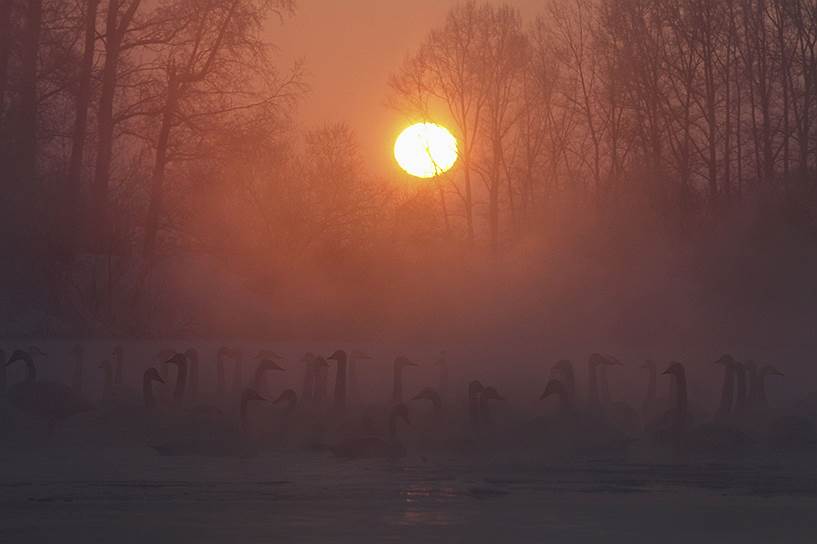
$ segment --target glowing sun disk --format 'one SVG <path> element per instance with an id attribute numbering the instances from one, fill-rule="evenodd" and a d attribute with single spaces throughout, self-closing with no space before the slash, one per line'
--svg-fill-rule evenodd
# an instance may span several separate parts
<path id="1" fill-rule="evenodd" d="M 409 127 L 403 131 L 397 139 L 394 148 L 394 156 L 401 168 L 411 175 L 420 178 L 432 178 L 451 169 L 456 162 L 458 155 L 456 138 L 443 126 L 433 123 L 419 123 Z"/>

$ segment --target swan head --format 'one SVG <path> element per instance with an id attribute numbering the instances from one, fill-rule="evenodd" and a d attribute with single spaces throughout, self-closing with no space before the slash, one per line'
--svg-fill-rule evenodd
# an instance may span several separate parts
<path id="1" fill-rule="evenodd" d="M 272 400 L 272 404 L 278 404 L 283 402 L 290 405 L 293 409 L 297 403 L 297 394 L 293 389 L 288 389 L 283 391 L 279 397 L 273 401 Z"/>
<path id="2" fill-rule="evenodd" d="M 12 354 L 9 359 L 5 364 L 6 368 L 17 361 L 24 361 L 26 364 L 33 365 L 33 359 L 31 355 L 28 351 L 17 349 Z"/>
<path id="3" fill-rule="evenodd" d="M 175 364 L 180 366 L 187 363 L 187 358 L 185 354 L 181 353 L 175 353 L 168 359 L 162 362 L 164 364 Z"/>
<path id="4" fill-rule="evenodd" d="M 311 352 L 306 352 L 299 360 L 300 363 L 308 363 L 306 364 L 313 362 L 316 358 L 315 354 Z"/>
<path id="5" fill-rule="evenodd" d="M 410 400 L 426 400 L 430 401 L 435 402 L 439 399 L 439 395 L 433 388 L 427 387 L 422 390 Z"/>
<path id="6" fill-rule="evenodd" d="M 319 356 L 320 357 L 316 357 L 313 361 L 313 365 L 314 364 L 316 369 L 328 368 L 330 366 L 329 365 L 328 361 L 324 358 Z"/>
<path id="7" fill-rule="evenodd" d="M 773 366 L 769 365 L 765 365 L 760 372 L 765 376 L 785 376 L 782 372 Z"/>
<path id="8" fill-rule="evenodd" d="M 651 360 L 646 360 L 641 366 L 642 369 L 652 369 L 656 368 L 656 364 L 655 361 Z"/>
<path id="9" fill-rule="evenodd" d="M 227 346 L 220 346 L 217 351 L 217 358 L 220 360 L 230 357 L 232 352 L 231 351 Z"/>
<path id="10" fill-rule="evenodd" d="M 607 359 L 602 355 L 598 353 L 592 353 L 587 363 L 592 367 L 596 367 L 600 365 L 607 364 Z"/>
<path id="11" fill-rule="evenodd" d="M 144 375 L 145 381 L 156 381 L 163 384 L 167 382 L 163 379 L 160 375 L 156 368 L 151 367 L 145 371 Z"/>
<path id="12" fill-rule="evenodd" d="M 603 356 L 604 361 L 602 363 L 608 366 L 624 366 L 617 358 L 611 355 L 607 354 Z"/>
<path id="13" fill-rule="evenodd" d="M 278 365 L 277 362 L 271 359 L 265 359 L 259 362 L 259 369 L 263 370 L 280 371 L 285 371 L 286 369 Z"/>
<path id="14" fill-rule="evenodd" d="M 48 354 L 40 349 L 37 345 L 32 345 L 27 348 L 28 353 L 33 357 L 35 356 L 38 357 L 48 357 Z"/>
<path id="15" fill-rule="evenodd" d="M 468 387 L 469 397 L 473 397 L 483 393 L 485 389 L 481 382 L 477 380 L 473 380 L 475 381 L 470 382 Z"/>
<path id="16" fill-rule="evenodd" d="M 488 400 L 505 401 L 506 398 L 499 394 L 495 387 L 490 386 L 485 388 L 482 394 L 482 400 Z"/>
<path id="17" fill-rule="evenodd" d="M 255 390 L 251 388 L 246 388 L 242 394 L 242 403 L 253 401 L 263 401 L 267 400 L 262 396 Z"/>
<path id="18" fill-rule="evenodd" d="M 684 366 L 678 362 L 672 362 L 670 365 L 662 374 L 669 375 L 674 375 L 678 377 L 683 376 L 685 372 Z"/>
<path id="19" fill-rule="evenodd" d="M 390 415 L 390 419 L 394 420 L 397 419 L 402 419 L 405 423 L 410 425 L 411 423 L 409 416 L 409 411 L 405 404 L 400 403 L 392 408 Z"/>
<path id="20" fill-rule="evenodd" d="M 173 357 L 177 354 L 175 350 L 168 348 L 160 350 L 155 356 L 154 359 L 158 361 L 164 362 Z"/>
<path id="21" fill-rule="evenodd" d="M 734 358 L 729 354 L 724 354 L 718 359 L 713 364 L 723 365 L 725 367 L 729 367 L 734 368 L 737 364 Z"/>
<path id="22" fill-rule="evenodd" d="M 407 358 L 403 356 L 398 356 L 395 360 L 394 364 L 395 368 L 400 369 L 411 366 L 411 367 L 415 367 L 419 366 L 419 365 L 411 361 Z"/>
<path id="23" fill-rule="evenodd" d="M 543 400 L 547 398 L 552 395 L 565 395 L 565 390 L 564 386 L 559 380 L 555 379 L 551 379 L 547 384 L 545 389 L 541 396 L 540 395 L 540 400 Z"/>
<path id="24" fill-rule="evenodd" d="M 258 352 L 258 353 L 255 357 L 256 360 L 265 360 L 269 359 L 274 360 L 284 360 L 285 358 L 276 352 L 271 350 L 263 349 Z"/>
<path id="25" fill-rule="evenodd" d="M 336 350 L 333 354 L 326 358 L 327 362 L 329 360 L 333 360 L 339 362 L 343 361 L 344 363 L 347 359 L 347 355 L 345 351 L 343 350 Z"/>

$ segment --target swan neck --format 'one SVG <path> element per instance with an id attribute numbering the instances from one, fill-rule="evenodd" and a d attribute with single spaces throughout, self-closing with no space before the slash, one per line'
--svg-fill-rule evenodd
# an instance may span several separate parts
<path id="1" fill-rule="evenodd" d="M 393 389 L 392 402 L 402 402 L 403 383 L 402 380 L 402 368 L 396 365 L 394 369 L 393 384 Z"/>
<path id="2" fill-rule="evenodd" d="M 346 390 L 347 368 L 347 361 L 342 358 L 337 361 L 334 404 L 336 409 L 344 409 L 346 404 Z"/>
<path id="3" fill-rule="evenodd" d="M 302 391 L 301 397 L 302 395 L 303 402 L 308 404 L 312 402 L 315 385 L 315 365 L 311 362 L 306 362 Z"/>
<path id="4" fill-rule="evenodd" d="M 177 377 L 174 390 L 174 401 L 182 403 L 187 382 L 188 367 L 186 361 L 180 361 L 177 365 Z"/>
<path id="5" fill-rule="evenodd" d="M 219 395 L 223 396 L 226 391 L 226 385 L 225 368 L 223 359 L 220 355 L 216 363 L 217 378 L 217 390 Z"/>
<path id="6" fill-rule="evenodd" d="M 105 374 L 104 388 L 103 397 L 107 399 L 111 397 L 113 388 L 113 381 L 112 370 L 109 364 L 106 364 L 103 369 Z"/>
<path id="7" fill-rule="evenodd" d="M 122 357 L 118 352 L 115 356 L 115 370 L 114 383 L 117 385 L 122 385 L 123 381 L 123 364 Z"/>
<path id="8" fill-rule="evenodd" d="M 606 366 L 602 366 L 598 369 L 599 375 L 599 380 L 601 388 L 601 400 L 602 404 L 607 405 L 611 404 L 611 397 L 610 393 Z"/>
<path id="9" fill-rule="evenodd" d="M 647 388 L 646 399 L 645 399 L 647 403 L 652 403 L 656 400 L 657 369 L 653 366 L 648 367 L 648 384 Z"/>
<path id="10" fill-rule="evenodd" d="M 155 408 L 156 403 L 154 393 L 153 395 L 152 380 L 147 374 L 143 379 L 143 399 L 146 410 L 151 411 Z"/>
<path id="11" fill-rule="evenodd" d="M 728 415 L 731 411 L 734 398 L 735 374 L 733 366 L 726 364 L 724 371 L 724 377 L 722 387 L 720 403 L 718 411 L 718 414 L 722 416 Z"/>
<path id="12" fill-rule="evenodd" d="M 72 388 L 75 392 L 80 393 L 82 392 L 83 380 L 83 362 L 81 357 L 77 356 L 75 360 L 74 365 L 72 379 Z"/>
<path id="13" fill-rule="evenodd" d="M 597 379 L 597 369 L 596 365 L 592 363 L 588 365 L 588 404 L 594 408 L 599 406 L 599 393 Z"/>

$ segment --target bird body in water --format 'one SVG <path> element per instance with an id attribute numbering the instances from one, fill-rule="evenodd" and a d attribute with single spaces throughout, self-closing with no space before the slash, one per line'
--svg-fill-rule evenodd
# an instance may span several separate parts
<path id="1" fill-rule="evenodd" d="M 183 426 L 172 431 L 168 439 L 152 441 L 151 448 L 161 455 L 166 456 L 240 457 L 249 457 L 257 454 L 260 448 L 260 443 L 251 435 L 249 416 L 250 403 L 257 401 L 266 401 L 263 397 L 251 388 L 246 388 L 241 395 L 239 410 L 239 422 L 238 426 L 226 421 L 218 423 L 209 422 L 205 424 L 194 426 Z"/>
<path id="2" fill-rule="evenodd" d="M 602 455 L 619 457 L 626 454 L 630 444 L 634 441 L 632 437 L 610 425 L 597 412 L 583 412 L 576 405 L 568 389 L 557 379 L 550 379 L 540 397 L 542 401 L 555 396 L 558 400 L 558 409 L 556 414 L 549 418 L 541 420 L 541 430 L 544 434 L 539 442 L 550 452 L 559 455 Z"/>
<path id="3" fill-rule="evenodd" d="M 9 388 L 7 395 L 8 400 L 11 406 L 24 413 L 46 421 L 51 432 L 57 424 L 71 417 L 94 409 L 94 405 L 71 388 L 59 383 L 48 381 L 36 381 L 36 368 L 30 354 L 22 350 L 16 350 L 9 359 L 5 366 L 9 366 L 16 362 L 21 361 L 25 363 L 27 371 L 25 380 Z"/>
<path id="4" fill-rule="evenodd" d="M 674 361 L 663 374 L 668 375 L 675 381 L 677 394 L 675 405 L 670 413 L 668 430 L 670 434 L 670 442 L 676 455 L 682 452 L 716 454 L 732 454 L 748 447 L 752 442 L 751 438 L 736 426 L 726 423 L 715 421 L 693 426 L 688 413 L 688 396 L 686 370 L 683 364 Z"/>
<path id="5" fill-rule="evenodd" d="M 407 449 L 397 437 L 397 425 L 400 420 L 410 425 L 408 409 L 404 404 L 397 404 L 390 410 L 388 437 L 385 439 L 378 436 L 364 436 L 354 437 L 343 440 L 331 449 L 332 453 L 337 457 L 354 459 L 377 458 L 399 459 L 406 456 Z"/>

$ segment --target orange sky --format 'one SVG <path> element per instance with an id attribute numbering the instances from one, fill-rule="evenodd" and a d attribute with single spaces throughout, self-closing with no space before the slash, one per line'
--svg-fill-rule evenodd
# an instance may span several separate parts
<path id="1" fill-rule="evenodd" d="M 304 127 L 311 127 L 344 120 L 355 130 L 364 153 L 370 156 L 369 162 L 372 172 L 385 175 L 395 171 L 396 166 L 391 155 L 394 140 L 406 122 L 398 113 L 385 108 L 388 77 L 405 55 L 414 51 L 432 27 L 440 24 L 449 8 L 456 4 L 457 0 L 298 0 L 298 10 L 294 18 L 287 19 L 283 26 L 273 25 L 271 39 L 280 49 L 281 58 L 286 62 L 302 57 L 306 61 L 311 91 L 301 105 L 297 118 Z M 507 0 L 508 4 L 517 6 L 525 17 L 534 15 L 542 4 L 542 0 Z"/>

